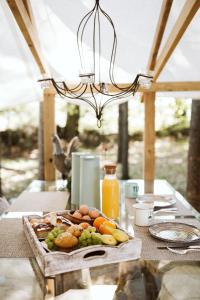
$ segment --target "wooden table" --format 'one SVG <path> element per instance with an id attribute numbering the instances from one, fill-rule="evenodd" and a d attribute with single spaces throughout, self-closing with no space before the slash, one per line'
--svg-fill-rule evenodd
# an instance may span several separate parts
<path id="1" fill-rule="evenodd" d="M 184 292 L 197 295 L 196 284 L 200 279 L 200 259 L 195 261 L 185 259 L 181 256 L 177 259 L 165 259 L 164 253 L 162 260 L 155 255 L 152 259 L 143 259 L 119 263 L 98 267 L 70 272 L 51 278 L 44 278 L 34 257 L 28 258 L 17 258 L 13 257 L 9 258 L 0 258 L 0 299 L 32 299 L 52 299 L 50 295 L 59 295 L 64 292 L 63 299 L 61 296 L 57 299 L 73 300 L 90 299 L 112 299 L 115 293 L 115 299 L 156 299 L 159 293 L 163 296 L 164 291 L 167 287 L 173 291 L 173 283 L 175 280 L 179 295 L 179 299 L 181 299 L 181 289 L 179 286 L 180 280 L 188 281 Z M 198 223 L 199 215 L 178 192 L 173 189 L 165 180 L 156 180 L 154 186 L 154 194 L 174 194 L 180 202 L 187 209 L 187 213 L 194 214 Z M 31 193 L 38 192 L 45 189 L 53 191 L 58 189 L 58 185 L 54 183 L 47 183 L 36 181 L 28 187 L 27 192 Z M 126 208 L 126 203 L 124 195 L 122 190 L 121 201 L 121 226 L 129 230 L 132 226 L 130 225 L 131 219 Z M 4 218 L 21 217 L 24 213 L 16 212 L 11 212 L 4 216 Z M 140 187 L 140 193 L 143 194 L 143 180 L 137 180 Z M 4 242 L 0 239 L 0 245 Z M 90 298 L 92 294 L 95 298 Z"/>

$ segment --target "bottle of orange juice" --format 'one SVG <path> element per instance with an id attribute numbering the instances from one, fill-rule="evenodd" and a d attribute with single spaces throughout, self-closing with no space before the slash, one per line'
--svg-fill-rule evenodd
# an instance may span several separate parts
<path id="1" fill-rule="evenodd" d="M 102 212 L 109 218 L 116 220 L 119 218 L 119 193 L 120 191 L 119 186 L 119 182 L 116 176 L 116 165 L 114 164 L 109 164 L 104 166 L 105 171 L 105 175 L 102 184 Z"/>

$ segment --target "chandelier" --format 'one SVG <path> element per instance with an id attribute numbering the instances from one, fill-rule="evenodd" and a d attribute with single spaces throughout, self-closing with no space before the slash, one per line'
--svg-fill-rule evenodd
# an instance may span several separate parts
<path id="1" fill-rule="evenodd" d="M 127 85 L 119 86 L 116 82 L 114 76 L 114 69 L 116 56 L 117 42 L 117 37 L 115 28 L 111 17 L 104 11 L 100 5 L 99 0 L 95 0 L 94 6 L 81 20 L 77 30 L 77 42 L 79 57 L 80 57 L 81 71 L 79 74 L 79 83 L 73 86 L 69 85 L 64 81 L 57 81 L 52 78 L 45 78 L 38 80 L 38 81 L 53 85 L 58 95 L 62 97 L 66 97 L 68 101 L 78 104 L 78 105 L 84 102 L 88 104 L 95 112 L 97 120 L 97 126 L 101 127 L 104 107 L 109 104 L 114 103 L 121 103 L 127 101 L 129 96 L 133 96 L 140 86 L 149 88 L 152 80 L 153 76 L 141 73 L 137 74 L 133 82 Z M 112 41 L 110 58 L 108 72 L 109 83 L 104 82 L 101 78 L 101 72 L 104 68 L 101 59 L 102 46 L 101 29 L 101 20 L 108 23 L 112 31 Z M 92 24 L 91 34 L 92 36 L 92 53 L 91 55 L 92 67 L 89 72 L 87 64 L 84 54 L 84 39 L 87 28 Z M 112 85 L 113 92 L 110 91 Z"/>

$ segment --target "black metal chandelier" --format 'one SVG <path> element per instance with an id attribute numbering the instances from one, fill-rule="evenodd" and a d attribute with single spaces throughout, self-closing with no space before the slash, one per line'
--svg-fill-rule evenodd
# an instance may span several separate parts
<path id="1" fill-rule="evenodd" d="M 99 0 L 95 0 L 95 4 L 91 11 L 90 11 L 81 19 L 77 32 L 77 43 L 82 73 L 79 74 L 80 82 L 78 85 L 70 86 L 64 81 L 56 81 L 52 78 L 44 78 L 37 81 L 45 81 L 52 84 L 58 94 L 62 97 L 66 97 L 74 103 L 80 104 L 80 101 L 86 103 L 92 107 L 96 115 L 98 127 L 101 127 L 102 117 L 103 111 L 106 105 L 110 104 L 112 102 L 119 103 L 125 101 L 127 101 L 129 96 L 133 96 L 138 89 L 140 85 L 147 88 L 150 86 L 152 79 L 152 75 L 138 73 L 132 83 L 126 86 L 120 86 L 115 82 L 114 75 L 114 68 L 116 56 L 117 42 L 117 36 L 113 22 L 110 16 L 104 11 L 100 5 Z M 101 18 L 104 18 L 111 27 L 113 36 L 109 66 L 109 83 L 106 83 L 101 80 L 101 71 L 103 68 L 101 61 L 102 40 L 101 39 Z M 92 23 L 92 58 L 91 56 L 92 64 L 92 71 L 88 73 L 88 67 L 84 55 L 83 46 L 86 29 L 89 25 L 89 22 Z M 109 92 L 109 85 L 110 83 L 114 87 L 114 92 Z"/>

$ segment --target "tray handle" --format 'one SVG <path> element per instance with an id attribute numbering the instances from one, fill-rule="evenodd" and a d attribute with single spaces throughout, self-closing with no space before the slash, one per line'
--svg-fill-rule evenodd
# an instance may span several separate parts
<path id="1" fill-rule="evenodd" d="M 100 258 L 103 258 L 107 256 L 107 251 L 104 249 L 97 249 L 95 250 L 89 251 L 84 254 L 83 256 L 83 260 L 87 260 L 86 261 L 88 260 Z"/>

